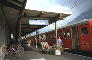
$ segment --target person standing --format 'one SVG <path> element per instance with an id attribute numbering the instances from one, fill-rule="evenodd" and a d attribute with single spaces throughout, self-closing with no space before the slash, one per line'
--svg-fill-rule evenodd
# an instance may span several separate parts
<path id="1" fill-rule="evenodd" d="M 58 37 L 57 42 L 57 49 L 55 51 L 55 55 L 61 55 L 62 51 L 61 49 L 62 47 L 62 39 L 61 41 L 60 37 Z"/>
<path id="2" fill-rule="evenodd" d="M 60 40 L 60 36 L 57 40 L 57 45 L 59 50 L 60 48 L 61 53 L 63 53 L 64 49 L 62 46 L 63 44 L 61 38 Z"/>
<path id="3" fill-rule="evenodd" d="M 59 48 L 62 48 L 62 39 L 61 41 L 60 36 L 57 40 L 57 44 Z"/>

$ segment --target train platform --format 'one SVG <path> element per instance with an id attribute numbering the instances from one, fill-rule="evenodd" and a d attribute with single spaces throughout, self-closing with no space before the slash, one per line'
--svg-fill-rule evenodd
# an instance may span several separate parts
<path id="1" fill-rule="evenodd" d="M 29 48 L 27 47 L 24 52 L 21 56 L 11 56 L 5 57 L 5 60 L 92 60 L 92 58 L 90 57 L 88 57 L 80 55 L 76 55 L 68 53 L 66 53 L 66 52 L 59 56 L 54 55 L 50 54 L 44 54 L 39 51 L 41 51 L 40 48 L 36 48 L 33 46 L 32 46 Z"/>

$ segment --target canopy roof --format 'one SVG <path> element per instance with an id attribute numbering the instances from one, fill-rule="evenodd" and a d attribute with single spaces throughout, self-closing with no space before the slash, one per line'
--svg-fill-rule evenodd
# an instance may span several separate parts
<path id="1" fill-rule="evenodd" d="M 29 20 L 48 20 L 49 22 L 49 24 L 56 22 L 58 20 L 65 20 L 63 19 L 67 17 L 71 14 L 58 13 L 52 12 L 41 11 L 33 10 L 26 9 L 24 12 L 24 15 L 21 21 L 21 24 L 22 36 L 26 34 L 31 33 L 46 26 L 47 25 L 29 25 Z"/>

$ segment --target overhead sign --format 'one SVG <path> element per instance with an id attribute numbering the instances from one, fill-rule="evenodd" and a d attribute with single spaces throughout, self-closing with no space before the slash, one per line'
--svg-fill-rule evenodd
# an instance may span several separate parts
<path id="1" fill-rule="evenodd" d="M 49 25 L 48 20 L 29 20 L 29 24 L 32 25 L 48 25 L 48 23 Z"/>

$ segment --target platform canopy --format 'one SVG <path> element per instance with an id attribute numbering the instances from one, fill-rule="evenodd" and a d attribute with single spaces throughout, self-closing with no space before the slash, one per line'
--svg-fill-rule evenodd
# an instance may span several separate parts
<path id="1" fill-rule="evenodd" d="M 52 12 L 41 11 L 33 10 L 26 9 L 24 12 L 24 15 L 21 20 L 21 29 L 22 33 L 21 31 L 22 35 L 22 36 L 27 35 L 25 34 L 31 33 L 46 26 L 47 25 L 31 25 L 29 24 L 29 20 L 48 20 L 49 22 L 49 24 L 56 22 L 58 20 L 64 20 L 64 18 L 65 18 L 71 15 L 71 14 L 58 13 Z"/>

